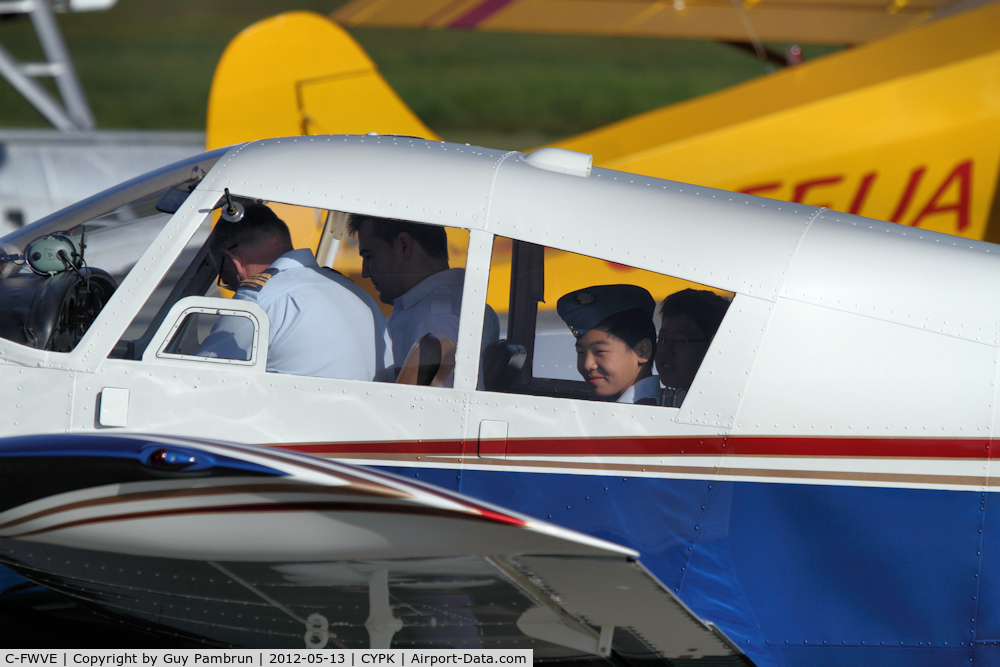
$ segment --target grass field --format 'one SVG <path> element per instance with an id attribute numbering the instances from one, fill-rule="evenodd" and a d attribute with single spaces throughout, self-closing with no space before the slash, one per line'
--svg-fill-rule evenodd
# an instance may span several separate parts
<path id="1" fill-rule="evenodd" d="M 653 108 L 694 97 L 762 75 L 764 67 L 752 56 L 723 44 L 679 40 L 405 30 L 358 29 L 351 32 L 373 58 L 388 81 L 423 120 L 446 139 L 509 148 L 526 148 L 591 129 Z M 268 0 L 121 0 L 110 11 L 57 16 L 100 128 L 204 129 L 207 96 L 215 66 L 229 40 L 249 24 L 282 11 L 300 9 L 327 13 L 343 2 L 335 0 L 300 0 L 294 4 Z M 45 127 L 46 121 L 5 82 L 0 80 L 0 127 Z M 22 62 L 40 58 L 41 53 L 28 20 L 0 21 L 0 42 Z M 822 55 L 831 49 L 806 49 L 806 56 Z"/>

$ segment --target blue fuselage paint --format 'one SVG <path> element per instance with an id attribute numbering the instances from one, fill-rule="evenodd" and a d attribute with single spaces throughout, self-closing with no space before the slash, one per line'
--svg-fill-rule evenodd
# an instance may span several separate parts
<path id="1" fill-rule="evenodd" d="M 988 512 L 989 494 L 961 491 L 465 470 L 392 469 L 384 469 L 432 483 L 637 550 L 642 563 L 699 616 L 716 624 L 759 665 L 949 665 L 994 664 L 992 644 L 1000 635 L 1000 601 L 996 563 L 1000 550 L 1000 534 Z"/>

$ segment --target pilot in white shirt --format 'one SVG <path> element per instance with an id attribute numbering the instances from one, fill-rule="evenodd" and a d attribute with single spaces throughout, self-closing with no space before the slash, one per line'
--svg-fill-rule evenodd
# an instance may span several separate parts
<path id="1" fill-rule="evenodd" d="M 240 279 L 233 298 L 256 302 L 266 313 L 270 325 L 267 370 L 271 372 L 357 380 L 390 380 L 392 371 L 392 347 L 385 321 L 373 299 L 346 277 L 332 270 L 319 267 L 309 249 L 292 250 L 286 226 L 265 205 L 249 204 L 242 220 L 236 223 L 219 222 L 213 232 L 211 248 L 220 265 L 220 279 L 228 286 Z M 246 317 L 221 317 L 196 354 L 203 356 L 248 359 L 254 327 Z"/>
<path id="2" fill-rule="evenodd" d="M 362 263 L 362 276 L 371 279 L 382 302 L 393 305 L 393 311 L 388 321 L 397 373 L 413 346 L 426 333 L 436 333 L 457 341 L 463 293 L 465 269 L 449 269 L 447 238 L 445 228 L 405 221 L 367 216 L 353 215 L 349 223 L 350 233 L 357 235 Z M 487 305 L 481 344 L 482 351 L 499 340 L 499 323 L 496 313 Z M 453 386 L 453 374 L 445 381 L 445 386 Z M 480 388 L 484 382 L 480 371 Z"/>

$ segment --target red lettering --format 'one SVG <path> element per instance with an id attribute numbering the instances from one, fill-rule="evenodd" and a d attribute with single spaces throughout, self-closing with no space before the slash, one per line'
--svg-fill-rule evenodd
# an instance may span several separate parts
<path id="1" fill-rule="evenodd" d="M 844 176 L 832 176 L 801 182 L 794 187 L 794 193 L 792 201 L 796 203 L 802 203 L 807 192 L 814 187 L 839 183 L 844 180 Z M 817 204 L 817 206 L 822 206 L 828 208 L 832 208 L 833 204 L 827 203 L 825 204 Z"/>
<path id="2" fill-rule="evenodd" d="M 909 181 L 901 199 L 894 213 L 888 221 L 898 222 L 905 213 L 916 190 L 926 170 L 926 167 L 919 167 L 912 172 Z"/>
<path id="3" fill-rule="evenodd" d="M 857 191 L 851 204 L 848 213 L 856 215 L 860 215 L 863 206 L 872 184 L 877 176 L 877 172 L 870 172 L 863 177 L 860 183 Z"/>
<path id="4" fill-rule="evenodd" d="M 740 193 L 755 195 L 760 193 L 774 190 L 780 188 L 782 184 L 782 181 L 775 181 L 752 186 L 739 190 Z"/>
<path id="5" fill-rule="evenodd" d="M 911 226 L 918 226 L 924 217 L 944 212 L 955 211 L 957 215 L 957 230 L 962 231 L 968 227 L 970 215 L 971 193 L 971 183 L 972 159 L 961 163 L 952 171 L 913 221 Z M 958 182 L 958 199 L 955 203 L 941 204 L 939 200 L 957 178 Z"/>
<path id="6" fill-rule="evenodd" d="M 939 214 L 952 213 L 956 216 L 957 231 L 963 231 L 970 225 L 971 209 L 972 167 L 974 161 L 970 159 L 958 164 L 944 180 L 927 203 L 909 225 L 918 226 L 928 217 Z M 901 196 L 889 220 L 899 224 L 907 213 L 927 171 L 927 166 L 918 166 L 912 170 Z M 846 180 L 847 175 L 836 175 L 800 181 L 794 184 L 791 201 L 802 204 L 812 190 L 819 187 L 841 183 Z M 860 216 L 878 176 L 878 171 L 869 171 L 862 176 L 847 211 Z M 761 183 L 743 188 L 738 191 L 745 194 L 767 196 L 783 186 L 783 180 Z M 816 205 L 833 208 L 834 204 L 826 203 Z"/>

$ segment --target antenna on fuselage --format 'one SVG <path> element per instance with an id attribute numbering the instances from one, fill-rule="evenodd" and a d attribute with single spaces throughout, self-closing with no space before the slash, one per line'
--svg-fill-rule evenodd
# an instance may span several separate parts
<path id="1" fill-rule="evenodd" d="M 221 215 L 222 219 L 228 222 L 235 223 L 241 221 L 245 213 L 244 207 L 240 203 L 233 200 L 228 188 L 224 188 L 224 194 L 227 203 L 224 206 Z"/>

